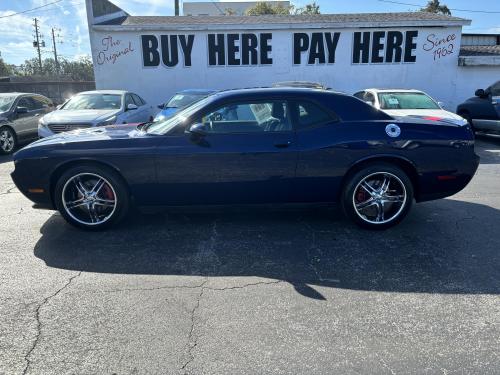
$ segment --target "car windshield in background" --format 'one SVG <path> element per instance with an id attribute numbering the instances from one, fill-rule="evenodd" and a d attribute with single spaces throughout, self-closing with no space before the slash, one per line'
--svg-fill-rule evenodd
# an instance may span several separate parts
<path id="1" fill-rule="evenodd" d="M 390 110 L 396 110 L 400 109 L 404 110 L 411 109 L 440 109 L 436 102 L 435 102 L 428 96 L 422 93 L 406 92 L 388 92 L 386 93 L 379 93 L 378 95 L 381 109 Z"/>
<path id="2" fill-rule="evenodd" d="M 146 132 L 149 134 L 155 134 L 159 135 L 168 133 L 171 130 L 182 123 L 210 101 L 210 96 L 200 100 L 189 105 L 183 109 L 173 116 L 157 122 L 153 123 L 147 128 Z"/>
<path id="3" fill-rule="evenodd" d="M 15 96 L 7 95 L 0 95 L 0 112 L 7 112 L 11 107 L 16 98 Z"/>
<path id="4" fill-rule="evenodd" d="M 66 110 L 83 110 L 87 109 L 104 110 L 121 109 L 121 95 L 111 94 L 80 94 L 82 95 L 77 95 L 70 99 L 61 109 Z"/>
<path id="5" fill-rule="evenodd" d="M 186 106 L 206 96 L 205 95 L 187 94 L 176 94 L 169 100 L 165 107 L 168 108 L 181 108 Z"/>

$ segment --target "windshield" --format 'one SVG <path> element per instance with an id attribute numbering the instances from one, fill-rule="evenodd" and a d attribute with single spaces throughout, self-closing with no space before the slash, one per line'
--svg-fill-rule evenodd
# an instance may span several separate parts
<path id="1" fill-rule="evenodd" d="M 94 94 L 83 94 L 77 95 L 71 98 L 61 109 L 66 110 L 83 110 L 87 109 L 104 110 L 121 109 L 121 95 L 113 94 L 102 94 L 96 93 Z"/>
<path id="2" fill-rule="evenodd" d="M 0 95 L 0 112 L 6 112 L 10 109 L 14 102 L 16 97 L 15 96 L 5 95 Z"/>
<path id="3" fill-rule="evenodd" d="M 197 94 L 176 94 L 169 100 L 165 106 L 165 108 L 179 108 L 184 107 L 206 96 L 207 95 Z"/>
<path id="4" fill-rule="evenodd" d="M 211 97 L 207 97 L 188 106 L 183 109 L 173 116 L 164 119 L 157 122 L 152 123 L 147 129 L 147 133 L 160 135 L 165 134 L 183 122 L 204 106 L 211 101 Z"/>
<path id="5" fill-rule="evenodd" d="M 379 93 L 378 95 L 381 109 L 392 110 L 421 109 L 440 109 L 437 103 L 431 98 L 424 93 L 404 92 L 387 92 L 385 93 Z"/>

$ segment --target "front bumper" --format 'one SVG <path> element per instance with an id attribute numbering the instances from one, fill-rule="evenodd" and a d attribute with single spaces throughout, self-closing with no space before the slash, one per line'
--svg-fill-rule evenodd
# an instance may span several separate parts
<path id="1" fill-rule="evenodd" d="M 50 192 L 50 182 L 48 179 L 40 178 L 34 178 L 33 173 L 28 173 L 27 169 L 23 168 L 23 171 L 17 167 L 11 174 L 11 178 L 18 189 L 25 197 L 35 203 L 36 208 L 55 209 L 53 203 Z"/>
<path id="2" fill-rule="evenodd" d="M 51 136 L 55 134 L 55 133 L 51 131 L 48 127 L 44 126 L 38 125 L 38 136 L 39 138 L 43 138 Z"/>

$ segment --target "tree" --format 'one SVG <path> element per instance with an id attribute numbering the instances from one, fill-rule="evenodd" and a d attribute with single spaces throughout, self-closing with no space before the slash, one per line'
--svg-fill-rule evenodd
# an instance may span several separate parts
<path id="1" fill-rule="evenodd" d="M 305 5 L 304 7 L 298 8 L 296 9 L 294 13 L 296 14 L 307 15 L 312 15 L 321 14 L 319 5 L 316 4 L 316 2 L 313 2 L 313 3 Z"/>
<path id="2" fill-rule="evenodd" d="M 421 11 L 433 13 L 441 13 L 447 15 L 451 15 L 451 12 L 449 8 L 445 5 L 441 5 L 439 0 L 429 0 L 425 8 L 422 8 Z"/>
<path id="3" fill-rule="evenodd" d="M 246 15 L 254 16 L 259 15 L 290 15 L 291 11 L 290 7 L 285 7 L 282 5 L 273 5 L 266 2 L 258 2 L 256 5 L 246 10 Z"/>
<path id="4" fill-rule="evenodd" d="M 13 70 L 11 65 L 5 63 L 3 59 L 0 56 L 0 77 L 3 76 L 8 76 L 13 74 Z"/>
<path id="5" fill-rule="evenodd" d="M 93 64 L 89 56 L 84 56 L 74 60 L 67 60 L 63 58 L 59 58 L 59 69 L 57 69 L 54 58 L 47 58 L 42 61 L 42 72 L 39 71 L 38 60 L 36 57 L 25 61 L 19 68 L 19 74 L 23 76 L 28 76 L 39 75 L 51 77 L 62 76 L 70 78 L 77 81 L 94 81 Z"/>

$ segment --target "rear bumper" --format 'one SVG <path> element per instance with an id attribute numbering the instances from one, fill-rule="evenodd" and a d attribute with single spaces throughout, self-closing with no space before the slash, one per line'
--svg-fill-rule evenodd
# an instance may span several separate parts
<path id="1" fill-rule="evenodd" d="M 469 162 L 462 165 L 458 169 L 428 173 L 422 176 L 421 175 L 419 190 L 420 192 L 416 200 L 420 202 L 439 199 L 451 196 L 463 190 L 470 182 L 474 176 L 478 168 L 480 160 L 480 157 L 474 153 L 472 158 Z"/>

